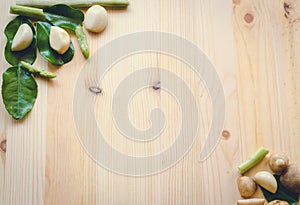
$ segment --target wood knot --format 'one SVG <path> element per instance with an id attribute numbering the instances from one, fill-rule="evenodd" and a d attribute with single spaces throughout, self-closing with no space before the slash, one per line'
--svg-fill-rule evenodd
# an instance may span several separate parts
<path id="1" fill-rule="evenodd" d="M 230 132 L 227 130 L 223 130 L 222 133 L 222 137 L 227 140 L 228 139 L 230 138 Z"/>
<path id="2" fill-rule="evenodd" d="M 246 13 L 244 16 L 244 18 L 245 22 L 249 24 L 253 22 L 254 20 L 254 15 L 250 13 Z"/>
<path id="3" fill-rule="evenodd" d="M 292 9 L 292 8 L 291 4 L 290 4 L 286 2 L 284 2 L 283 6 L 285 14 L 284 12 L 285 19 L 286 17 L 287 19 L 290 14 L 290 9 Z"/>
<path id="4" fill-rule="evenodd" d="M 91 86 L 90 88 L 89 86 L 89 91 L 93 93 L 94 94 L 99 94 L 103 93 L 103 89 L 95 86 Z"/>
<path id="5" fill-rule="evenodd" d="M 161 89 L 161 82 L 160 81 L 156 81 L 152 87 L 154 90 L 158 90 Z"/>
<path id="6" fill-rule="evenodd" d="M 5 138 L 2 142 L 1 140 L 0 146 L 0 150 L 5 153 L 6 151 L 6 140 Z"/>
<path id="7" fill-rule="evenodd" d="M 240 0 L 232 0 L 232 2 L 235 6 L 236 5 L 240 4 Z"/>

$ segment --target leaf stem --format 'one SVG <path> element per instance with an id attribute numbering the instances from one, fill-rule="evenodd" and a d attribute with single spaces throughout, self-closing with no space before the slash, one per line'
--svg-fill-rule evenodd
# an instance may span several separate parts
<path id="1" fill-rule="evenodd" d="M 238 168 L 241 174 L 245 173 L 261 161 L 269 152 L 269 150 L 264 149 L 266 148 L 261 147 L 246 161 L 239 165 Z"/>
<path id="2" fill-rule="evenodd" d="M 43 11 L 42 9 L 36 8 L 25 6 L 16 5 L 12 5 L 10 8 L 10 12 L 11 14 L 15 14 L 32 18 L 39 20 L 44 21 L 46 20 L 46 16 Z"/>
<path id="3" fill-rule="evenodd" d="M 47 78 L 49 79 L 57 77 L 56 76 L 56 75 L 50 72 L 45 70 L 41 70 L 35 67 L 30 64 L 23 61 L 19 62 L 21 63 L 22 67 L 26 69 L 30 72 L 36 74 L 37 74 L 42 77 Z"/>
<path id="4" fill-rule="evenodd" d="M 75 33 L 79 43 L 81 51 L 85 58 L 89 58 L 89 49 L 87 41 L 85 34 L 81 25 L 78 25 L 75 30 Z"/>

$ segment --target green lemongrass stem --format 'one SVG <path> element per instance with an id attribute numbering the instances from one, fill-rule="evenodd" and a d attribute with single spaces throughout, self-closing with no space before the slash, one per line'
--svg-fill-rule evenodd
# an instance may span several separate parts
<path id="1" fill-rule="evenodd" d="M 78 25 L 75 30 L 75 33 L 78 40 L 81 51 L 85 58 L 89 58 L 89 49 L 85 34 L 83 30 L 82 26 Z"/>
<path id="2" fill-rule="evenodd" d="M 239 165 L 238 168 L 241 174 L 245 173 L 246 172 L 259 163 L 269 152 L 269 150 L 264 149 L 266 148 L 261 147 L 246 161 Z"/>
<path id="3" fill-rule="evenodd" d="M 116 8 L 125 8 L 129 5 L 129 1 L 127 0 L 54 0 L 56 1 L 50 0 L 16 0 L 16 4 L 18 5 L 31 6 L 41 8 L 45 8 L 50 6 L 54 4 L 58 4 L 63 3 L 61 4 L 66 4 L 75 8 L 80 8 L 89 7 L 93 5 L 100 5 L 105 7 Z"/>
<path id="4" fill-rule="evenodd" d="M 15 5 L 10 7 L 10 13 L 28 17 L 31 18 L 33 18 L 37 20 L 46 21 L 46 15 L 41 8 L 34 8 L 32 7 Z M 81 25 L 78 25 L 75 30 L 75 33 L 79 43 L 81 51 L 85 58 L 88 58 L 89 56 L 89 49 L 87 41 L 86 36 Z"/>
<path id="5" fill-rule="evenodd" d="M 37 19 L 38 20 L 45 21 L 46 19 L 46 17 L 42 9 L 36 8 L 25 6 L 14 5 L 10 7 L 10 13 L 12 14 L 16 14 L 21 16 L 25 16 L 31 18 Z"/>
<path id="6" fill-rule="evenodd" d="M 30 64 L 23 61 L 19 62 L 21 63 L 22 67 L 26 69 L 30 72 L 34 74 L 38 74 L 40 76 L 44 78 L 51 79 L 56 77 L 56 75 L 50 72 L 45 70 L 41 70 L 35 67 Z"/>

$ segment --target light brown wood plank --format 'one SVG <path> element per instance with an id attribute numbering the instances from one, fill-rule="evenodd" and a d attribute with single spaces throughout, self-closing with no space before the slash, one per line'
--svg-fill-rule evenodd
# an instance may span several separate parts
<path id="1" fill-rule="evenodd" d="M 283 150 L 289 155 L 292 161 L 300 163 L 300 151 L 297 147 L 300 143 L 300 105 L 299 34 L 300 3 L 294 0 L 285 0 L 290 7 L 287 12 L 284 8 L 284 0 L 200 0 L 175 1 L 171 0 L 130 0 L 130 6 L 125 10 L 108 10 L 109 24 L 105 31 L 98 35 L 87 33 L 92 58 L 86 61 L 81 54 L 74 35 L 72 38 L 76 51 L 73 61 L 59 68 L 49 65 L 39 56 L 36 65 L 46 67 L 57 74 L 57 78 L 51 81 L 38 80 L 39 94 L 34 109 L 23 122 L 14 122 L 6 112 L 2 102 L 0 110 L 0 143 L 6 139 L 6 152 L 0 152 L 0 204 L 8 205 L 38 204 L 107 205 L 128 204 L 133 205 L 216 204 L 220 205 L 235 204 L 240 197 L 236 185 L 236 179 L 239 175 L 236 167 L 260 146 L 264 146 L 272 150 Z M 93 58 L 98 49 L 117 38 L 127 34 L 150 30 L 167 32 L 183 37 L 200 48 L 212 62 L 223 85 L 226 101 L 226 118 L 223 128 L 230 133 L 230 138 L 221 138 L 216 148 L 206 161 L 199 163 L 199 157 L 211 125 L 213 109 L 209 93 L 204 82 L 184 62 L 167 55 L 155 53 L 141 53 L 128 56 L 112 66 L 100 82 L 94 78 L 86 82 L 90 85 L 98 85 L 103 89 L 103 93 L 95 97 L 95 114 L 98 127 L 108 144 L 117 150 L 127 155 L 138 156 L 147 156 L 159 153 L 171 146 L 179 132 L 182 115 L 175 98 L 164 90 L 152 90 L 152 85 L 159 81 L 164 86 L 160 67 L 181 77 L 186 83 L 195 97 L 200 119 L 197 138 L 186 156 L 174 166 L 160 173 L 144 177 L 125 176 L 106 169 L 94 161 L 84 149 L 80 141 L 74 120 L 73 99 L 75 92 L 82 92 L 86 90 L 74 90 L 78 78 L 86 63 L 96 70 L 99 66 Z M 138 143 L 123 136 L 114 123 L 111 109 L 113 96 L 116 88 L 125 77 L 144 67 L 154 67 L 146 77 L 148 87 L 136 93 L 129 105 L 129 114 L 133 125 L 142 130 L 151 127 L 150 113 L 155 106 L 165 112 L 166 128 L 158 138 L 146 143 Z M 6 14 L 0 18 L 2 31 L 11 18 L 8 14 L 8 8 L 14 1 L 4 1 L 0 11 Z M 9 66 L 1 53 L 1 67 L 2 73 Z M 5 48 L 5 37 L 1 36 L 1 51 Z M 109 155 L 101 150 L 97 150 L 97 155 Z M 177 93 L 183 92 L 178 86 Z"/>

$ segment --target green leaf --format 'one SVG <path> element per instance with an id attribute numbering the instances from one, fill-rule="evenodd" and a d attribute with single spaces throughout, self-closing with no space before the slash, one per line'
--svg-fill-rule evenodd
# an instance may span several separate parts
<path id="1" fill-rule="evenodd" d="M 48 22 L 49 22 L 53 25 L 57 26 L 74 31 L 76 33 L 76 37 L 78 40 L 81 51 L 86 59 L 89 57 L 89 49 L 86 37 L 84 32 L 83 31 L 82 27 L 82 23 L 84 19 L 84 15 L 82 11 L 78 9 L 75 9 L 65 4 L 57 4 L 50 7 L 44 9 L 44 13 Z"/>
<path id="2" fill-rule="evenodd" d="M 261 188 L 263 192 L 263 193 L 266 198 L 268 202 L 275 200 L 279 200 L 286 201 L 291 205 L 297 205 L 298 199 L 298 195 L 294 193 L 289 192 L 288 190 L 284 188 L 280 181 L 280 176 L 274 175 L 276 179 L 278 186 L 278 188 L 275 194 L 272 193 L 268 191 L 262 187 Z"/>
<path id="3" fill-rule="evenodd" d="M 60 54 L 58 53 L 50 47 L 49 38 L 51 26 L 49 23 L 43 22 L 38 22 L 36 23 L 37 35 L 37 43 L 40 54 L 51 63 L 58 66 L 62 65 L 72 60 L 72 59 L 74 55 L 74 48 L 72 42 L 70 42 L 70 48 L 64 54 Z"/>
<path id="4" fill-rule="evenodd" d="M 30 112 L 36 100 L 37 96 L 37 84 L 34 78 L 31 74 L 27 72 L 19 66 L 9 67 L 3 74 L 2 91 L 2 96 L 5 107 L 8 112 L 14 119 L 19 120 L 25 117 L 28 112 Z"/>
<path id="5" fill-rule="evenodd" d="M 67 5 L 63 4 L 57 4 L 48 8 L 44 9 L 44 12 L 46 16 L 46 18 L 51 24 L 64 28 L 70 29 L 74 31 L 76 30 L 77 25 L 81 25 L 84 19 L 84 15 L 81 10 L 75 9 Z"/>
<path id="6" fill-rule="evenodd" d="M 7 42 L 5 48 L 5 57 L 8 63 L 14 66 L 16 66 L 21 62 L 19 61 L 24 61 L 28 63 L 33 64 L 36 58 L 36 33 L 31 21 L 24 17 L 19 16 L 9 22 L 4 31 L 5 36 L 6 34 Z M 12 42 L 15 35 L 19 27 L 19 26 L 24 23 L 28 24 L 31 28 L 33 32 L 34 35 L 33 40 L 29 47 L 21 51 L 12 51 L 11 48 Z"/>

